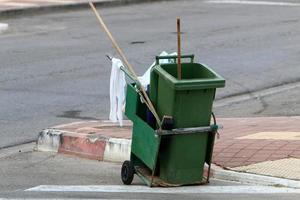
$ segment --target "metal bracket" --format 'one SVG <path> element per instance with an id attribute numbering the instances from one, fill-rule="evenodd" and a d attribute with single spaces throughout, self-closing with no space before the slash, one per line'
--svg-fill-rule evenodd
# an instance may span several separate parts
<path id="1" fill-rule="evenodd" d="M 169 130 L 156 130 L 156 134 L 160 136 L 171 135 L 189 134 L 191 134 L 198 133 L 198 134 L 210 132 L 217 132 L 217 131 L 219 128 L 219 126 L 214 124 L 214 125 L 202 127 L 198 127 L 184 128 L 180 128 Z"/>

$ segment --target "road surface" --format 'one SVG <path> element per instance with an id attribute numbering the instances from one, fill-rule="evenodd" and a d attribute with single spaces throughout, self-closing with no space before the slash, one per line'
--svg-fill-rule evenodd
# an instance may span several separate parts
<path id="1" fill-rule="evenodd" d="M 176 52 L 176 17 L 180 15 L 182 23 L 182 54 L 194 53 L 197 61 L 206 64 L 226 78 L 226 88 L 218 90 L 217 98 L 220 102 L 227 97 L 249 94 L 269 88 L 275 92 L 270 95 L 254 97 L 248 101 L 230 102 L 215 109 L 218 117 L 300 115 L 300 94 L 299 90 L 300 70 L 299 64 L 300 24 L 300 7 L 297 3 L 293 5 L 265 3 L 257 4 L 221 4 L 216 1 L 208 1 L 188 0 L 190 1 L 161 2 L 106 8 L 100 10 L 108 26 L 138 73 L 142 74 L 154 60 L 154 56 L 165 50 L 169 52 Z M 110 63 L 106 58 L 106 54 L 116 55 L 107 37 L 100 28 L 91 10 L 67 11 L 42 15 L 29 15 L 17 18 L 3 19 L 3 23 L 9 23 L 10 30 L 0 35 L 0 128 L 0 148 L 34 140 L 41 129 L 62 123 L 85 119 L 107 119 L 109 110 L 109 85 Z M 296 86 L 276 93 L 278 88 L 289 83 L 297 84 Z"/>

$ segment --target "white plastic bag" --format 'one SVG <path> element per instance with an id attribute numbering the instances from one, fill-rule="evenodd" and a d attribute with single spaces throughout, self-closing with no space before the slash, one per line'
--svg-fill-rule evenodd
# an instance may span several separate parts
<path id="1" fill-rule="evenodd" d="M 151 84 L 150 83 L 150 75 L 152 67 L 155 66 L 155 62 L 152 63 L 152 64 L 147 70 L 144 74 L 143 76 L 139 76 L 138 78 L 140 82 L 146 91 L 147 88 L 147 85 Z M 158 56 L 176 56 L 177 54 L 177 52 L 176 52 L 169 54 L 165 51 L 164 51 Z M 172 63 L 172 60 L 166 59 L 162 59 L 161 58 L 160 63 L 164 64 L 165 63 Z"/>

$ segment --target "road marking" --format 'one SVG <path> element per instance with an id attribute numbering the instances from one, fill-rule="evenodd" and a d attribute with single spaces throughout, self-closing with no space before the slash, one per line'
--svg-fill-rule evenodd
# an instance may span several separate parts
<path id="1" fill-rule="evenodd" d="M 300 132 L 282 131 L 280 132 L 260 132 L 253 134 L 248 135 L 236 138 L 234 139 L 247 139 L 264 140 L 300 140 Z"/>
<path id="2" fill-rule="evenodd" d="M 207 3 L 224 4 L 239 4 L 256 5 L 260 5 L 277 6 L 300 6 L 300 3 L 286 2 L 280 2 L 262 1 L 256 1 L 238 0 L 209 0 L 204 3 Z"/>
<path id="3" fill-rule="evenodd" d="M 109 185 L 93 185 L 79 186 L 63 185 L 42 185 L 35 187 L 25 190 L 25 191 L 36 192 L 92 192 L 115 193 L 157 193 L 180 194 L 184 194 L 182 193 L 188 194 L 213 193 L 236 194 L 264 194 L 287 193 L 300 193 L 300 189 L 286 188 L 282 188 L 267 186 L 235 186 L 237 185 L 231 186 L 188 186 L 184 187 L 162 188 L 158 187 L 156 188 L 152 188 L 145 186 L 141 186 Z"/>
<path id="4" fill-rule="evenodd" d="M 249 173 L 265 175 L 265 176 L 280 177 L 288 179 L 300 180 L 300 159 L 294 158 L 287 158 L 283 159 L 275 160 L 271 161 L 267 161 L 253 164 L 245 166 L 235 167 L 231 169 L 237 171 L 241 172 L 245 172 Z"/>
<path id="5" fill-rule="evenodd" d="M 0 33 L 1 33 L 7 30 L 8 28 L 8 24 L 4 23 L 0 23 Z"/>

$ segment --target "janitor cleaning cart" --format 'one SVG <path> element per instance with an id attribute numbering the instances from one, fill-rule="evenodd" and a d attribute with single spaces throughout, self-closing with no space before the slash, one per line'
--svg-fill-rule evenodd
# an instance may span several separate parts
<path id="1" fill-rule="evenodd" d="M 215 118 L 212 112 L 213 99 L 215 98 L 216 88 L 225 87 L 225 80 L 211 69 L 204 65 L 198 63 L 194 63 L 194 55 L 189 55 L 181 56 L 180 45 L 180 20 L 177 18 L 177 30 L 178 56 L 156 57 L 156 64 L 152 69 L 151 73 L 150 86 L 147 92 L 139 81 L 135 72 L 111 34 L 93 4 L 89 3 L 102 27 L 107 34 L 117 52 L 120 56 L 124 64 L 121 68 L 134 82 L 127 85 L 126 103 L 125 114 L 133 123 L 131 151 L 130 160 L 124 162 L 121 171 L 121 177 L 124 184 L 131 184 L 135 174 L 139 176 L 148 186 L 175 186 L 208 183 L 215 136 L 218 129 Z M 160 64 L 161 59 L 169 59 L 173 60 L 172 64 Z M 207 176 L 203 176 L 204 167 L 205 163 L 209 166 Z M 212 117 L 213 123 L 210 122 Z"/>
<path id="2" fill-rule="evenodd" d="M 178 56 L 164 57 L 156 57 L 156 64 L 153 68 L 151 73 L 150 92 L 150 98 L 159 115 L 162 120 L 160 127 L 149 119 L 149 112 L 145 103 L 141 102 L 139 87 L 135 84 L 128 84 L 127 88 L 126 105 L 125 114 L 133 123 L 130 161 L 125 161 L 122 166 L 121 175 L 124 184 L 131 184 L 134 174 L 138 175 L 148 186 L 173 186 L 197 184 L 205 183 L 209 181 L 209 170 L 206 178 L 203 177 L 203 170 L 206 162 L 210 168 L 215 136 L 218 129 L 215 119 L 212 112 L 212 106 L 215 95 L 216 88 L 225 87 L 225 80 L 211 69 L 198 63 L 193 62 L 195 56 L 189 55 L 180 57 L 189 60 L 182 63 L 182 79 L 177 79 L 177 63 L 171 64 L 159 64 L 160 59 L 171 59 L 178 60 Z M 211 116 L 213 116 L 213 122 L 211 125 Z"/>

